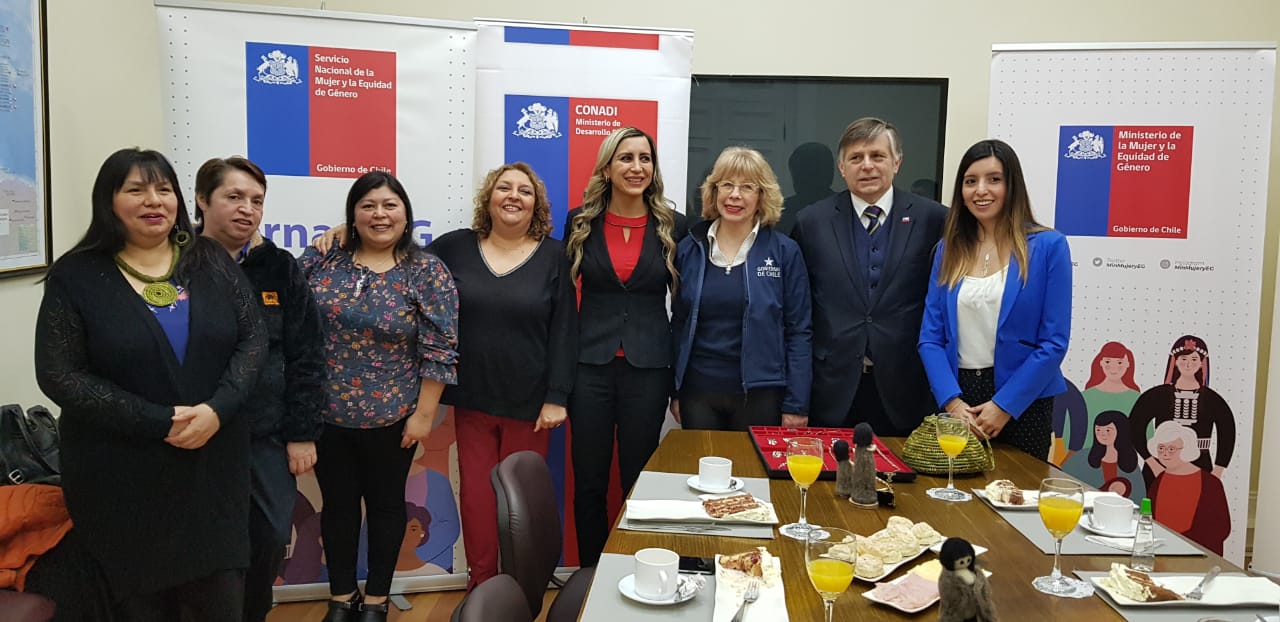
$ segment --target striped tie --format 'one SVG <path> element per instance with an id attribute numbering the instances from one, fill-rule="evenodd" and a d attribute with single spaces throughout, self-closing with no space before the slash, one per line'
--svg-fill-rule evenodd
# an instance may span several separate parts
<path id="1" fill-rule="evenodd" d="M 863 216 L 867 218 L 869 222 L 866 226 L 867 230 L 869 236 L 874 234 L 880 227 L 880 218 L 883 213 L 882 209 L 875 205 L 871 205 L 866 208 L 863 213 Z"/>

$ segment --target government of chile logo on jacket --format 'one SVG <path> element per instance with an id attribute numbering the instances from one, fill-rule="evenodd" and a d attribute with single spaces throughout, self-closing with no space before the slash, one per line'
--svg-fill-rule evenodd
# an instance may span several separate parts
<path id="1" fill-rule="evenodd" d="M 766 257 L 762 266 L 758 266 L 756 271 L 757 277 L 778 278 L 782 278 L 782 271 L 780 266 L 776 266 L 772 257 Z"/>

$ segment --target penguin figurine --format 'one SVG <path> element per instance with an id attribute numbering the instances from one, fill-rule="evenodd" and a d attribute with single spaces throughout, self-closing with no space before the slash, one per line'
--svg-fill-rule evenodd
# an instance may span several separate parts
<path id="1" fill-rule="evenodd" d="M 850 496 L 851 502 L 859 507 L 870 508 L 878 508 L 878 498 L 876 492 L 876 478 L 875 459 L 873 447 L 873 431 L 870 425 L 864 422 L 856 425 L 853 432 L 854 448 L 852 475 L 852 488 Z"/>
<path id="2" fill-rule="evenodd" d="M 847 498 L 852 494 L 853 488 L 852 484 L 854 467 L 850 459 L 850 447 L 846 441 L 840 439 L 833 442 L 832 452 L 837 464 L 835 491 L 836 497 Z"/>
<path id="3" fill-rule="evenodd" d="M 939 622 L 996 622 L 997 616 L 992 602 L 989 583 L 985 574 L 978 567 L 974 550 L 970 543 L 960 538 L 948 538 L 942 545 L 939 557 L 943 569 L 938 580 L 940 603 Z"/>

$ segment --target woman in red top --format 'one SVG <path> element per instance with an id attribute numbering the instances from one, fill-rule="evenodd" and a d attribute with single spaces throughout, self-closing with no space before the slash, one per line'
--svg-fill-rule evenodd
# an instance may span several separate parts
<path id="1" fill-rule="evenodd" d="M 585 191 L 583 205 L 570 212 L 565 230 L 566 248 L 580 292 L 578 370 L 569 406 L 575 489 L 574 506 L 581 566 L 595 566 L 608 534 L 607 492 L 614 447 L 617 439 L 620 482 L 624 495 L 633 485 L 658 443 L 672 387 L 673 352 L 666 296 L 679 280 L 674 263 L 677 244 L 686 232 L 685 220 L 666 201 L 653 138 L 633 126 L 616 130 L 602 143 L 594 171 Z"/>

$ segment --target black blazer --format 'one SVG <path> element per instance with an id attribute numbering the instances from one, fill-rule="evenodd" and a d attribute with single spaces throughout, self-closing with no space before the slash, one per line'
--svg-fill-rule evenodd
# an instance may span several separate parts
<path id="1" fill-rule="evenodd" d="M 205 267 L 191 275 L 189 339 L 184 361 L 180 365 L 160 324 L 118 270 L 109 254 L 90 251 L 62 257 L 50 270 L 36 326 L 35 345 L 36 378 L 42 391 L 60 406 L 61 457 L 66 505 L 80 538 L 102 568 L 116 598 L 174 587 L 225 569 L 245 568 L 249 561 L 248 528 L 250 493 L 249 448 L 250 422 L 240 406 L 255 386 L 266 354 L 267 338 L 259 307 L 238 268 L 221 248 L 213 249 L 213 258 L 225 265 Z M 220 417 L 220 429 L 198 450 L 179 449 L 165 443 L 176 405 L 194 405 L 207 402 Z M 210 239 L 197 236 L 193 244 L 215 244 Z"/>
<path id="2" fill-rule="evenodd" d="M 634 271 L 625 283 L 618 278 L 613 266 L 605 240 L 603 213 L 592 221 L 590 234 L 584 243 L 579 273 L 581 280 L 581 298 L 579 310 L 579 363 L 603 365 L 613 360 L 621 346 L 628 362 L 637 368 L 662 368 L 671 366 L 674 362 L 666 298 L 671 279 L 663 255 L 663 247 L 656 233 L 657 221 L 651 213 L 645 230 L 642 250 Z M 687 233 L 687 222 L 683 215 L 675 212 L 673 239 L 677 245 Z M 574 217 L 583 209 L 579 207 L 570 211 L 563 230 L 567 239 Z"/>
<path id="3" fill-rule="evenodd" d="M 873 354 L 878 388 L 887 416 L 899 427 L 913 427 L 934 410 L 927 378 L 916 349 L 931 268 L 931 255 L 941 235 L 947 211 L 942 205 L 895 187 L 893 204 L 888 217 L 893 219 L 884 271 L 875 294 L 869 296 L 862 266 L 858 265 L 852 237 L 856 217 L 849 191 L 841 192 L 807 207 L 799 216 L 791 237 L 799 244 L 810 274 L 813 327 L 813 383 L 811 391 L 810 425 L 818 426 L 841 425 L 852 406 L 862 375 L 863 357 L 869 347 Z"/>

